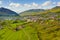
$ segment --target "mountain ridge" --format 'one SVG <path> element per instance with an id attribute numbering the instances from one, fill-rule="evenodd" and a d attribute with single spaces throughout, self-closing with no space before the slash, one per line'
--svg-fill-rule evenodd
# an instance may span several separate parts
<path id="1" fill-rule="evenodd" d="M 41 9 L 32 9 L 25 11 L 21 13 L 20 12 L 20 16 L 24 16 L 31 15 L 37 15 L 50 13 L 60 13 L 60 6 L 56 6 L 52 8 L 47 10 Z"/>
<path id="2" fill-rule="evenodd" d="M 0 10 L 0 16 L 17 16 L 19 15 L 15 12 L 9 9 L 1 7 Z"/>
<path id="3" fill-rule="evenodd" d="M 29 9 L 31 10 L 27 10 L 25 11 L 20 13 L 20 17 L 22 15 L 32 15 L 34 12 L 34 14 L 38 12 L 42 12 L 46 10 L 42 9 Z"/>

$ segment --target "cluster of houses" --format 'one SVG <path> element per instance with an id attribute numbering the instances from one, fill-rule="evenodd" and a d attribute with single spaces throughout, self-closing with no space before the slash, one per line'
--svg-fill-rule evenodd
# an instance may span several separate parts
<path id="1" fill-rule="evenodd" d="M 57 16 L 58 18 L 58 15 L 45 15 L 48 17 L 36 16 L 27 16 L 23 17 L 23 20 L 26 20 L 26 22 L 37 22 L 39 20 L 43 20 L 41 21 L 46 20 L 54 20 L 52 21 L 57 20 L 58 20 Z"/>

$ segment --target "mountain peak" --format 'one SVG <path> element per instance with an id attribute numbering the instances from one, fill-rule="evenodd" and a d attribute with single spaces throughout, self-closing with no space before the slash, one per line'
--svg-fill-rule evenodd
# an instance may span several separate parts
<path id="1" fill-rule="evenodd" d="M 52 9 L 60 8 L 60 6 L 57 6 Z"/>
<path id="2" fill-rule="evenodd" d="M 19 15 L 15 12 L 9 9 L 2 7 L 0 9 L 0 15 L 4 15 L 7 16 L 5 15 L 10 16 L 17 16 Z"/>

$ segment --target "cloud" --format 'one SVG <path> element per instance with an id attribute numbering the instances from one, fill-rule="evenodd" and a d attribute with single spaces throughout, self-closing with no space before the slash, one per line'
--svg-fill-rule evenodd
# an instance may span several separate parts
<path id="1" fill-rule="evenodd" d="M 34 2 L 30 4 L 26 4 L 14 3 L 13 2 L 9 4 L 7 8 L 12 10 L 18 13 L 26 10 L 33 9 L 40 9 L 41 7 L 42 6 Z"/>
<path id="2" fill-rule="evenodd" d="M 10 3 L 9 6 L 14 7 L 20 7 L 22 5 L 18 3 Z"/>
<path id="3" fill-rule="evenodd" d="M 49 6 L 53 3 L 51 1 L 47 1 L 43 3 L 42 6 Z"/>
<path id="4" fill-rule="evenodd" d="M 41 8 L 41 5 L 34 2 L 30 4 L 23 4 L 22 8 L 23 7 L 30 9 L 37 9 Z"/>
<path id="5" fill-rule="evenodd" d="M 57 6 L 60 6 L 60 2 L 57 2 Z"/>
<path id="6" fill-rule="evenodd" d="M 24 7 L 29 8 L 32 6 L 28 4 L 24 4 Z"/>
<path id="7" fill-rule="evenodd" d="M 24 4 L 24 6 L 22 7 L 29 8 L 36 8 L 40 7 L 40 5 L 34 2 L 30 4 Z"/>
<path id="8" fill-rule="evenodd" d="M 40 9 L 45 8 L 46 9 L 51 8 L 49 7 L 53 4 L 57 4 L 55 2 L 47 1 L 41 4 L 38 4 L 34 2 L 29 4 L 26 3 L 26 4 L 14 3 L 13 2 L 9 4 L 8 8 L 19 13 L 20 12 L 31 9 Z M 58 4 L 60 5 L 59 2 Z M 47 8 L 47 6 L 48 6 L 48 7 Z"/>
<path id="9" fill-rule="evenodd" d="M 2 4 L 2 1 L 0 1 L 0 4 Z"/>
<path id="10" fill-rule="evenodd" d="M 37 5 L 34 1 L 32 4 L 32 6 L 37 7 L 38 7 L 38 3 Z"/>
<path id="11" fill-rule="evenodd" d="M 0 1 L 0 7 L 2 7 L 2 1 Z"/>

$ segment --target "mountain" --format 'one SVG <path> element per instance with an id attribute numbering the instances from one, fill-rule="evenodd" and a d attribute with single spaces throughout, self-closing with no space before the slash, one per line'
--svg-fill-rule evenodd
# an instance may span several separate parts
<path id="1" fill-rule="evenodd" d="M 0 10 L 0 16 L 18 16 L 18 14 L 17 13 L 6 8 L 1 7 Z"/>
<path id="2" fill-rule="evenodd" d="M 56 9 L 60 8 L 60 6 L 57 6 L 51 9 Z"/>
<path id="3" fill-rule="evenodd" d="M 46 10 L 42 9 L 31 9 L 20 13 L 20 16 L 24 16 L 35 15 L 45 14 L 50 13 L 60 13 L 60 6 L 56 6 L 51 9 Z"/>
<path id="4" fill-rule="evenodd" d="M 31 15 L 38 14 L 37 12 L 42 12 L 46 10 L 43 9 L 31 9 L 20 13 L 20 17 L 21 16 Z"/>
<path id="5" fill-rule="evenodd" d="M 49 11 L 55 13 L 60 13 L 60 6 L 57 6 L 53 8 Z"/>
<path id="6" fill-rule="evenodd" d="M 39 12 L 40 11 L 41 12 L 45 10 L 42 9 L 31 9 L 24 12 Z"/>

